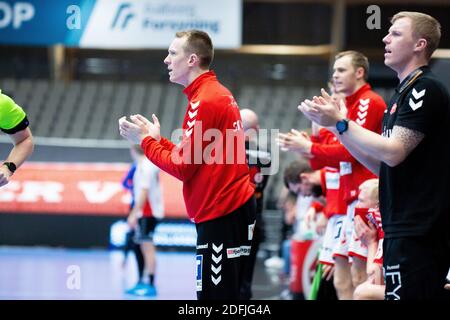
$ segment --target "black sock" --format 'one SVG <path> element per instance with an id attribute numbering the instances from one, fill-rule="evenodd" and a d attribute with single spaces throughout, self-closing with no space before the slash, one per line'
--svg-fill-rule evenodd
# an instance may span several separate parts
<path id="1" fill-rule="evenodd" d="M 155 275 L 151 274 L 149 276 L 149 284 L 153 286 L 154 284 L 154 276 Z"/>

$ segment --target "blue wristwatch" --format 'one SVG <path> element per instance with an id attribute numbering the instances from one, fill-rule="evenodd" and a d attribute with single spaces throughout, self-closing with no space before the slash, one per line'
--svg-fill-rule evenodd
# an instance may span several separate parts
<path id="1" fill-rule="evenodd" d="M 336 124 L 336 128 L 338 132 L 340 135 L 347 131 L 348 130 L 348 126 L 349 120 L 347 119 L 343 119 L 339 121 L 338 120 Z"/>

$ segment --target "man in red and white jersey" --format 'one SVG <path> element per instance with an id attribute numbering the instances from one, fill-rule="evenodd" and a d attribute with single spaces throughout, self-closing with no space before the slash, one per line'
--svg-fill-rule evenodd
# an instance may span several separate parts
<path id="1" fill-rule="evenodd" d="M 140 115 L 132 115 L 129 122 L 124 116 L 119 121 L 119 128 L 122 136 L 131 141 L 140 144 L 146 155 L 154 164 L 183 182 L 183 193 L 188 215 L 195 222 L 197 230 L 197 274 L 196 283 L 198 299 L 238 299 L 244 269 L 250 254 L 255 218 L 254 185 L 250 182 L 249 169 L 246 161 L 244 133 L 238 106 L 231 92 L 221 84 L 210 67 L 213 57 L 213 46 L 209 35 L 202 31 L 192 30 L 177 33 L 168 50 L 168 55 L 164 61 L 168 68 L 170 81 L 185 86 L 184 92 L 188 99 L 188 103 L 183 123 L 183 135 L 181 143 L 177 146 L 167 139 L 160 136 L 160 125 L 156 116 L 152 115 L 153 123 Z"/>
<path id="2" fill-rule="evenodd" d="M 347 205 L 347 216 L 345 220 L 343 232 L 341 232 L 340 247 L 336 249 L 334 256 L 336 264 L 335 279 L 335 285 L 340 299 L 352 299 L 353 285 L 348 279 L 350 274 L 350 263 L 348 255 L 348 248 L 353 230 L 354 209 L 357 201 L 359 184 L 376 176 L 356 160 L 338 140 L 329 136 L 325 142 L 317 142 L 296 136 L 296 149 L 310 159 L 312 169 L 319 169 L 327 166 L 339 168 L 341 195 Z M 371 86 L 367 83 L 369 67 L 368 59 L 358 51 L 346 51 L 338 54 L 335 58 L 333 69 L 333 84 L 336 91 L 345 94 L 346 116 L 366 129 L 379 133 L 381 129 L 381 124 L 386 105 L 381 97 L 371 90 Z M 361 274 L 365 271 L 365 261 L 353 257 L 351 267 Z"/>

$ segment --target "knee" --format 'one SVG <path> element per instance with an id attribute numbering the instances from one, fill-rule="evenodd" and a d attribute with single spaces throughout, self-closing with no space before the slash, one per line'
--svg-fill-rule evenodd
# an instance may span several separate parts
<path id="1" fill-rule="evenodd" d="M 365 271 L 357 270 L 359 271 L 352 272 L 352 277 L 351 275 L 352 281 L 352 283 L 354 287 L 356 287 L 360 285 L 367 279 L 367 275 Z"/>
<path id="2" fill-rule="evenodd" d="M 364 283 L 359 285 L 355 288 L 353 295 L 353 300 L 367 300 Z"/>
<path id="3" fill-rule="evenodd" d="M 336 290 L 340 292 L 343 291 L 348 290 L 352 288 L 352 283 L 350 278 L 342 274 L 336 274 L 336 272 L 333 276 L 333 283 Z"/>
<path id="4" fill-rule="evenodd" d="M 355 288 L 367 280 L 367 274 L 365 262 L 363 265 L 362 263 L 358 264 L 353 263 L 351 269 L 351 277 L 353 285 Z"/>

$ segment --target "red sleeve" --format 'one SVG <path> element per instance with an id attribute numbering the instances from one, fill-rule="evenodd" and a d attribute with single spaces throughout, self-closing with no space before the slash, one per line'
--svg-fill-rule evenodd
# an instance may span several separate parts
<path id="1" fill-rule="evenodd" d="M 203 163 L 203 151 L 208 142 L 202 140 L 202 132 L 205 132 L 210 126 L 210 122 L 208 117 L 204 117 L 203 114 L 208 112 L 204 108 L 213 109 L 204 104 L 199 111 L 196 118 L 196 122 L 190 130 L 183 130 L 183 137 L 182 141 L 179 145 L 175 145 L 165 138 L 161 138 L 160 142 L 150 137 L 145 138 L 141 144 L 144 153 L 148 159 L 162 170 L 168 173 L 178 179 L 184 182 L 190 179 L 195 174 L 197 170 Z M 195 139 L 202 142 L 198 143 L 194 142 Z"/>
<path id="2" fill-rule="evenodd" d="M 161 137 L 161 139 L 159 143 L 166 149 L 170 151 L 174 150 L 173 149 L 176 145 L 174 144 L 169 140 L 163 137 Z"/>
<path id="3" fill-rule="evenodd" d="M 161 143 L 151 137 L 147 137 L 142 141 L 141 146 L 144 151 L 144 153 L 149 160 L 161 169 L 180 180 L 183 181 L 187 180 L 192 174 L 187 166 L 189 166 L 178 160 L 182 160 L 182 157 L 176 157 L 176 162 L 174 158 L 178 153 L 165 148 Z"/>
<path id="4" fill-rule="evenodd" d="M 330 166 L 335 168 L 339 168 L 339 163 L 340 161 L 356 163 L 357 161 L 347 150 L 344 145 L 337 143 L 330 143 L 330 139 L 325 143 L 313 143 L 311 149 L 311 153 L 314 157 L 310 161 L 311 169 L 319 169 L 325 166 Z M 379 134 L 381 131 L 382 120 L 386 106 L 382 98 L 377 95 L 371 95 L 371 104 L 364 108 L 367 110 L 361 109 L 357 109 L 356 112 L 359 113 L 350 118 L 363 127 Z M 356 117 L 362 115 L 365 117 L 360 119 L 360 123 Z"/>
<path id="5" fill-rule="evenodd" d="M 318 132 L 318 134 L 316 135 L 311 136 L 311 142 L 316 143 L 327 143 L 331 142 L 334 135 L 332 132 L 324 128 L 321 128 Z"/>
<path id="6" fill-rule="evenodd" d="M 339 162 L 344 161 L 348 162 L 352 162 L 356 161 L 353 157 L 342 144 L 338 143 L 328 144 L 323 144 L 313 143 L 311 149 L 311 153 L 314 157 L 310 160 L 310 164 L 313 170 L 321 169 L 326 166 L 337 168 L 340 166 Z"/>

